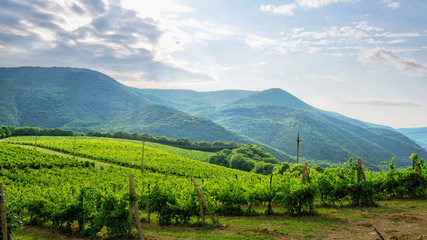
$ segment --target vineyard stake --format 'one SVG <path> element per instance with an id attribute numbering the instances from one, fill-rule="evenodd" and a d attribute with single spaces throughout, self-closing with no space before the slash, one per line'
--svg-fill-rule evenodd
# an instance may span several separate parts
<path id="1" fill-rule="evenodd" d="M 272 215 L 273 212 L 272 207 L 271 200 L 270 197 L 268 203 L 267 216 Z M 272 184 L 273 176 L 271 173 L 270 178 L 269 192 L 271 193 L 272 191 Z"/>
<path id="2" fill-rule="evenodd" d="M 301 141 L 299 136 L 299 132 L 298 131 L 298 136 L 296 142 L 297 140 L 297 164 L 299 164 L 299 146 Z"/>
<path id="3" fill-rule="evenodd" d="M 132 209 L 133 208 L 136 220 L 135 223 L 137 228 L 138 234 L 139 239 L 142 239 L 143 237 L 142 229 L 140 221 L 140 217 L 137 203 L 136 198 L 136 193 L 135 189 L 134 178 L 133 174 L 129 174 L 129 183 L 131 199 L 130 198 L 130 209 Z M 129 210 L 130 216 L 131 214 L 131 210 Z M 133 206 L 132 208 L 131 206 L 132 204 Z"/>
<path id="4" fill-rule="evenodd" d="M 36 130 L 35 140 L 34 149 L 36 149 L 37 145 L 37 140 L 38 130 Z"/>
<path id="5" fill-rule="evenodd" d="M 73 158 L 75 158 L 75 154 L 76 144 L 76 139 L 77 135 L 75 133 L 74 137 L 75 135 L 74 142 L 73 154 Z"/>
<path id="6" fill-rule="evenodd" d="M 144 172 L 144 161 L 145 147 L 145 137 L 143 140 L 142 158 L 141 163 L 141 172 Z"/>
<path id="7" fill-rule="evenodd" d="M 7 240 L 8 239 L 7 232 L 7 221 L 6 217 L 5 204 L 3 188 L 3 183 L 0 183 L 0 202 L 1 220 L 2 234 L 3 240 Z"/>
<path id="8" fill-rule="evenodd" d="M 192 181 L 195 187 L 198 198 L 199 206 L 201 212 L 203 223 L 205 222 L 205 216 L 203 210 L 202 202 L 208 212 L 208 206 L 204 198 L 202 193 L 194 179 Z M 214 225 L 216 222 L 216 221 L 213 214 L 212 215 L 212 218 L 211 218 Z"/>
<path id="9" fill-rule="evenodd" d="M 361 159 L 358 159 L 357 164 L 358 165 L 357 172 L 357 180 L 359 183 L 362 179 L 362 175 L 363 176 L 363 180 L 366 181 L 366 175 L 365 175 Z"/>
<path id="10" fill-rule="evenodd" d="M 302 176 L 301 182 L 304 183 L 305 180 L 307 180 L 306 177 L 307 179 L 308 171 L 308 166 L 307 162 L 306 162 L 303 167 Z"/>

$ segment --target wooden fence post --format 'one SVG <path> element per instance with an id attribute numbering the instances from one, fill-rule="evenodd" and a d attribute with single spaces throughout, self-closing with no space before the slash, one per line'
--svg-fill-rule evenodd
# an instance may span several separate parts
<path id="1" fill-rule="evenodd" d="M 76 141 L 77 136 L 75 133 L 74 138 L 75 136 L 74 141 L 73 155 L 73 158 L 75 158 L 76 143 Z"/>
<path id="2" fill-rule="evenodd" d="M 7 240 L 8 239 L 7 230 L 7 222 L 6 215 L 5 204 L 3 188 L 3 183 L 0 183 L 0 202 L 1 220 L 2 234 L 3 240 Z"/>
<path id="3" fill-rule="evenodd" d="M 203 223 L 205 222 L 205 215 L 203 209 L 202 202 L 208 212 L 208 206 L 204 198 L 202 193 L 194 179 L 192 181 L 195 187 L 198 198 L 199 206 L 201 212 Z M 216 222 L 213 213 L 211 218 L 214 225 Z"/>
<path id="4" fill-rule="evenodd" d="M 144 172 L 144 162 L 145 148 L 145 139 L 143 139 L 143 146 L 142 153 L 141 168 L 141 172 Z"/>
<path id="5" fill-rule="evenodd" d="M 303 167 L 302 175 L 302 179 L 301 180 L 303 184 L 305 181 L 308 181 L 308 176 L 309 172 L 308 171 L 308 166 L 307 162 L 306 162 Z"/>
<path id="6" fill-rule="evenodd" d="M 273 214 L 272 205 L 271 200 L 273 200 L 269 198 L 268 202 L 268 206 L 266 214 L 268 216 Z M 272 184 L 273 176 L 271 173 L 270 178 L 269 192 L 271 195 L 272 188 Z"/>
<path id="7" fill-rule="evenodd" d="M 136 198 L 136 193 L 135 189 L 134 178 L 133 174 L 129 174 L 129 178 L 130 194 L 130 204 L 129 206 L 131 210 L 132 208 L 133 208 L 136 220 L 135 223 L 137 228 L 139 240 L 140 239 L 144 238 L 143 237 L 142 229 L 140 221 L 140 217 L 137 203 Z M 131 218 L 132 216 L 131 211 L 130 209 L 129 212 Z"/>
<path id="8" fill-rule="evenodd" d="M 357 164 L 358 165 L 357 170 L 357 180 L 358 182 L 362 181 L 362 176 L 363 178 L 363 180 L 366 181 L 366 175 L 365 175 L 361 159 L 358 159 Z"/>
<path id="9" fill-rule="evenodd" d="M 37 146 L 37 139 L 38 131 L 36 131 L 35 139 L 34 148 L 35 150 Z"/>

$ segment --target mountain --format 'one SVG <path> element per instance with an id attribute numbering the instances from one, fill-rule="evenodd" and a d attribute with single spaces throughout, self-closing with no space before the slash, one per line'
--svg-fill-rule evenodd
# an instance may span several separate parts
<path id="1" fill-rule="evenodd" d="M 189 90 L 180 90 L 158 89 L 145 89 L 129 88 L 134 92 L 145 98 L 162 105 L 170 107 L 196 115 L 202 112 L 209 111 L 249 96 L 255 93 L 255 91 L 235 90 L 229 90 L 206 92 L 200 92 Z"/>
<path id="2" fill-rule="evenodd" d="M 397 166 L 406 166 L 410 164 L 409 157 L 414 151 L 422 155 L 427 155 L 426 151 L 422 149 L 409 139 L 403 135 L 389 127 L 367 123 L 338 114 L 324 111 L 310 106 L 282 89 L 269 89 L 261 92 L 256 92 L 235 101 L 209 108 L 202 105 L 198 113 L 202 116 L 208 118 L 225 127 L 240 134 L 280 150 L 295 157 L 296 153 L 296 139 L 299 132 L 302 139 L 300 146 L 300 157 L 305 161 L 316 162 L 324 165 L 335 164 L 340 164 L 351 157 L 364 159 L 364 164 L 376 170 L 382 161 L 389 161 L 393 157 L 397 158 L 395 162 Z M 176 98 L 168 97 L 169 101 L 174 102 Z M 174 94 L 178 94 L 180 90 L 175 90 Z M 157 97 L 161 96 L 151 93 Z"/>
<path id="3" fill-rule="evenodd" d="M 415 142 L 422 147 L 426 148 L 427 150 L 427 127 L 422 127 L 418 128 L 401 128 L 396 130 L 398 131 L 414 141 Z"/>
<path id="4" fill-rule="evenodd" d="M 157 104 L 141 96 L 115 80 L 101 73 L 86 69 L 66 68 L 19 67 L 21 68 L 0 68 L 0 88 L 3 92 L 0 96 L 0 125 L 27 126 L 35 126 L 45 128 L 61 128 L 84 132 L 91 131 L 109 131 L 148 132 L 154 135 L 176 138 L 181 137 L 188 138 L 194 141 L 213 141 L 217 140 L 230 141 L 249 141 L 248 139 L 230 131 L 208 119 L 196 116 L 168 107 Z"/>

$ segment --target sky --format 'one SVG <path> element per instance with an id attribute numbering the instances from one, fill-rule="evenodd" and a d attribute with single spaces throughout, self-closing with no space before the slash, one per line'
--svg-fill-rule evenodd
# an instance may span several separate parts
<path id="1" fill-rule="evenodd" d="M 212 91 L 228 89 L 261 90 L 272 88 L 281 88 L 309 104 L 321 109 L 340 113 L 352 118 L 396 128 L 427 127 L 427 13 L 427 1 L 421 0 L 252 0 L 158 0 L 154 1 L 126 0 L 0 0 L 0 67 L 33 66 L 63 66 L 93 69 L 109 75 L 125 85 L 141 88 L 186 89 L 201 91 Z"/>

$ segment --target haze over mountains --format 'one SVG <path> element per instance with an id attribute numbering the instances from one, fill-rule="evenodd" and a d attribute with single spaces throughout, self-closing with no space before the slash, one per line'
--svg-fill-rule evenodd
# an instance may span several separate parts
<path id="1" fill-rule="evenodd" d="M 296 138 L 299 131 L 302 139 L 300 155 L 302 159 L 326 165 L 342 163 L 350 157 L 363 158 L 365 165 L 377 170 L 381 161 L 388 161 L 393 157 L 397 157 L 396 166 L 406 166 L 410 164 L 409 157 L 411 153 L 417 153 L 421 156 L 427 156 L 427 152 L 407 137 L 391 128 L 371 124 L 314 108 L 281 89 L 271 89 L 260 92 L 236 90 L 209 92 L 198 92 L 187 90 L 171 90 L 139 89 L 128 87 L 101 73 L 85 69 L 24 67 L 20 68 L 0 68 L 0 85 L 3 92 L 0 96 L 0 125 L 33 126 L 48 128 L 61 128 L 79 131 L 107 131 L 148 132 L 154 135 L 177 138 L 182 137 L 195 141 L 215 141 L 215 140 L 257 143 L 265 147 L 280 160 L 294 161 L 296 153 Z"/>

